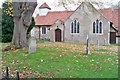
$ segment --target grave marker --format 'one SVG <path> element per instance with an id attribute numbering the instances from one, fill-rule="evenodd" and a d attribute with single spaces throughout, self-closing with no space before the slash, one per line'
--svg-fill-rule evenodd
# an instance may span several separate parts
<path id="1" fill-rule="evenodd" d="M 36 52 L 36 40 L 35 33 L 35 29 L 34 27 L 31 31 L 31 36 L 29 40 L 29 53 L 33 53 Z"/>
<path id="2" fill-rule="evenodd" d="M 86 38 L 87 43 L 86 48 L 86 54 L 89 55 L 90 53 L 90 47 L 89 36 L 87 34 L 87 40 Z"/>

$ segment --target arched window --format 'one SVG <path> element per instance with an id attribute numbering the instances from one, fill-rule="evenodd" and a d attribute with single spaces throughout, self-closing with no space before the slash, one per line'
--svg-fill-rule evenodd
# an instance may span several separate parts
<path id="1" fill-rule="evenodd" d="M 75 19 L 74 24 L 74 33 L 76 33 L 77 28 L 76 27 L 76 23 L 77 21 Z"/>
<path id="2" fill-rule="evenodd" d="M 77 22 L 77 33 L 79 33 L 79 26 L 80 26 L 79 22 Z"/>
<path id="3" fill-rule="evenodd" d="M 71 25 L 71 33 L 79 33 L 79 27 L 80 25 L 78 21 L 76 20 L 72 22 Z"/>
<path id="4" fill-rule="evenodd" d="M 97 19 L 94 23 L 93 21 L 93 33 L 102 33 L 102 22 L 101 21 Z"/>
<path id="5" fill-rule="evenodd" d="M 100 24 L 100 33 L 102 33 L 102 22 L 98 23 Z"/>
<path id="6" fill-rule="evenodd" d="M 99 20 L 97 18 L 96 23 L 96 33 L 100 32 L 99 31 Z"/>
<path id="7" fill-rule="evenodd" d="M 76 21 L 77 23 L 76 19 L 74 22 L 74 26 L 76 26 Z"/>
<path id="8" fill-rule="evenodd" d="M 71 32 L 72 34 L 74 30 L 73 29 L 73 21 L 71 24 Z"/>
<path id="9" fill-rule="evenodd" d="M 93 33 L 95 33 L 95 22 L 93 22 Z"/>

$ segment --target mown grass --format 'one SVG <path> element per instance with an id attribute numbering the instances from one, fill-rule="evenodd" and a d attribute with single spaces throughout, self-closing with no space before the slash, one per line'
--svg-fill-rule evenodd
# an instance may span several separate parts
<path id="1" fill-rule="evenodd" d="M 46 40 L 37 39 L 37 43 L 43 43 L 48 42 L 50 41 Z"/>
<path id="2" fill-rule="evenodd" d="M 20 77 L 27 78 L 25 77 L 34 78 L 38 78 L 42 77 L 49 78 L 117 78 L 118 76 L 118 57 L 116 49 L 118 47 L 114 46 L 100 46 L 100 48 L 98 52 L 95 45 L 92 45 L 91 48 L 91 54 L 89 55 L 85 55 L 85 46 L 84 44 L 68 43 L 38 43 L 37 48 L 37 52 L 32 54 L 28 54 L 26 49 L 21 49 L 13 51 L 5 52 L 3 52 L 3 75 L 5 75 L 5 67 L 8 66 L 10 70 L 10 75 L 11 77 L 15 77 L 16 70 L 18 70 L 20 73 Z M 108 48 L 111 47 L 112 49 Z M 114 50 L 114 51 L 112 50 L 113 48 Z"/>

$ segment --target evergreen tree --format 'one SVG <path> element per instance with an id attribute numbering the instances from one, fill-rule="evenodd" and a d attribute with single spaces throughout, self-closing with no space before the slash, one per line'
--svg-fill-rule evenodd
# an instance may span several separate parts
<path id="1" fill-rule="evenodd" d="M 33 17 L 32 16 L 32 21 L 30 26 L 27 31 L 27 33 L 28 35 L 34 26 L 35 28 L 35 22 Z"/>
<path id="2" fill-rule="evenodd" d="M 2 35 L 1 39 L 2 37 L 2 42 L 11 42 L 13 37 L 14 28 L 13 15 L 13 4 L 12 0 L 7 0 L 7 1 L 3 3 L 2 8 L 2 20 L 1 21 L 2 25 L 1 29 L 2 27 L 2 34 L 1 37 Z M 27 31 L 27 34 L 25 34 L 22 36 L 29 34 L 29 33 L 35 24 L 33 17 L 32 19 L 31 23 L 32 22 L 30 26 Z M 20 27 L 17 23 L 17 27 L 19 28 Z M 14 38 L 13 41 L 18 39 L 16 38 Z M 29 11 L 28 15 L 30 13 Z M 14 21 L 16 21 L 15 19 Z"/>
<path id="3" fill-rule="evenodd" d="M 3 2 L 2 9 L 2 42 L 11 42 L 12 41 L 13 31 L 14 27 L 13 16 L 8 14 L 8 13 L 12 13 L 10 11 L 11 9 L 12 11 L 12 3 L 5 2 L 4 4 Z M 10 10 L 9 10 L 9 9 L 10 9 Z"/>
<path id="4" fill-rule="evenodd" d="M 2 24 L 2 9 L 0 7 L 0 43 L 2 40 L 2 26 L 1 28 Z"/>

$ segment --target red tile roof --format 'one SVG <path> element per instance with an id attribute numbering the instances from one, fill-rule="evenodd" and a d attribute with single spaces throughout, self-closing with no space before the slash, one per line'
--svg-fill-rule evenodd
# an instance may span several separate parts
<path id="1" fill-rule="evenodd" d="M 100 10 L 103 15 L 110 21 L 113 23 L 114 27 L 118 28 L 119 27 L 120 27 L 118 24 L 118 9 L 106 8 L 107 9 L 102 9 Z"/>
<path id="2" fill-rule="evenodd" d="M 60 20 L 64 22 L 74 11 L 58 11 L 60 12 L 57 11 L 55 12 L 47 12 L 49 13 L 45 16 L 41 16 L 37 15 L 35 18 L 35 19 L 36 24 L 34 25 L 50 25 L 54 24 L 57 20 Z"/>
<path id="3" fill-rule="evenodd" d="M 112 22 L 114 26 L 118 30 L 117 36 L 120 36 L 120 24 L 119 24 L 119 20 L 118 19 L 120 16 L 119 15 L 120 13 L 119 13 L 119 9 L 112 9 L 112 8 L 101 9 L 100 11 L 101 11 L 102 14 L 110 21 Z M 119 13 L 119 14 L 118 14 Z"/>
<path id="4" fill-rule="evenodd" d="M 48 3 L 44 3 L 39 7 L 40 9 L 47 8 L 51 10 L 51 8 L 46 4 Z"/>

